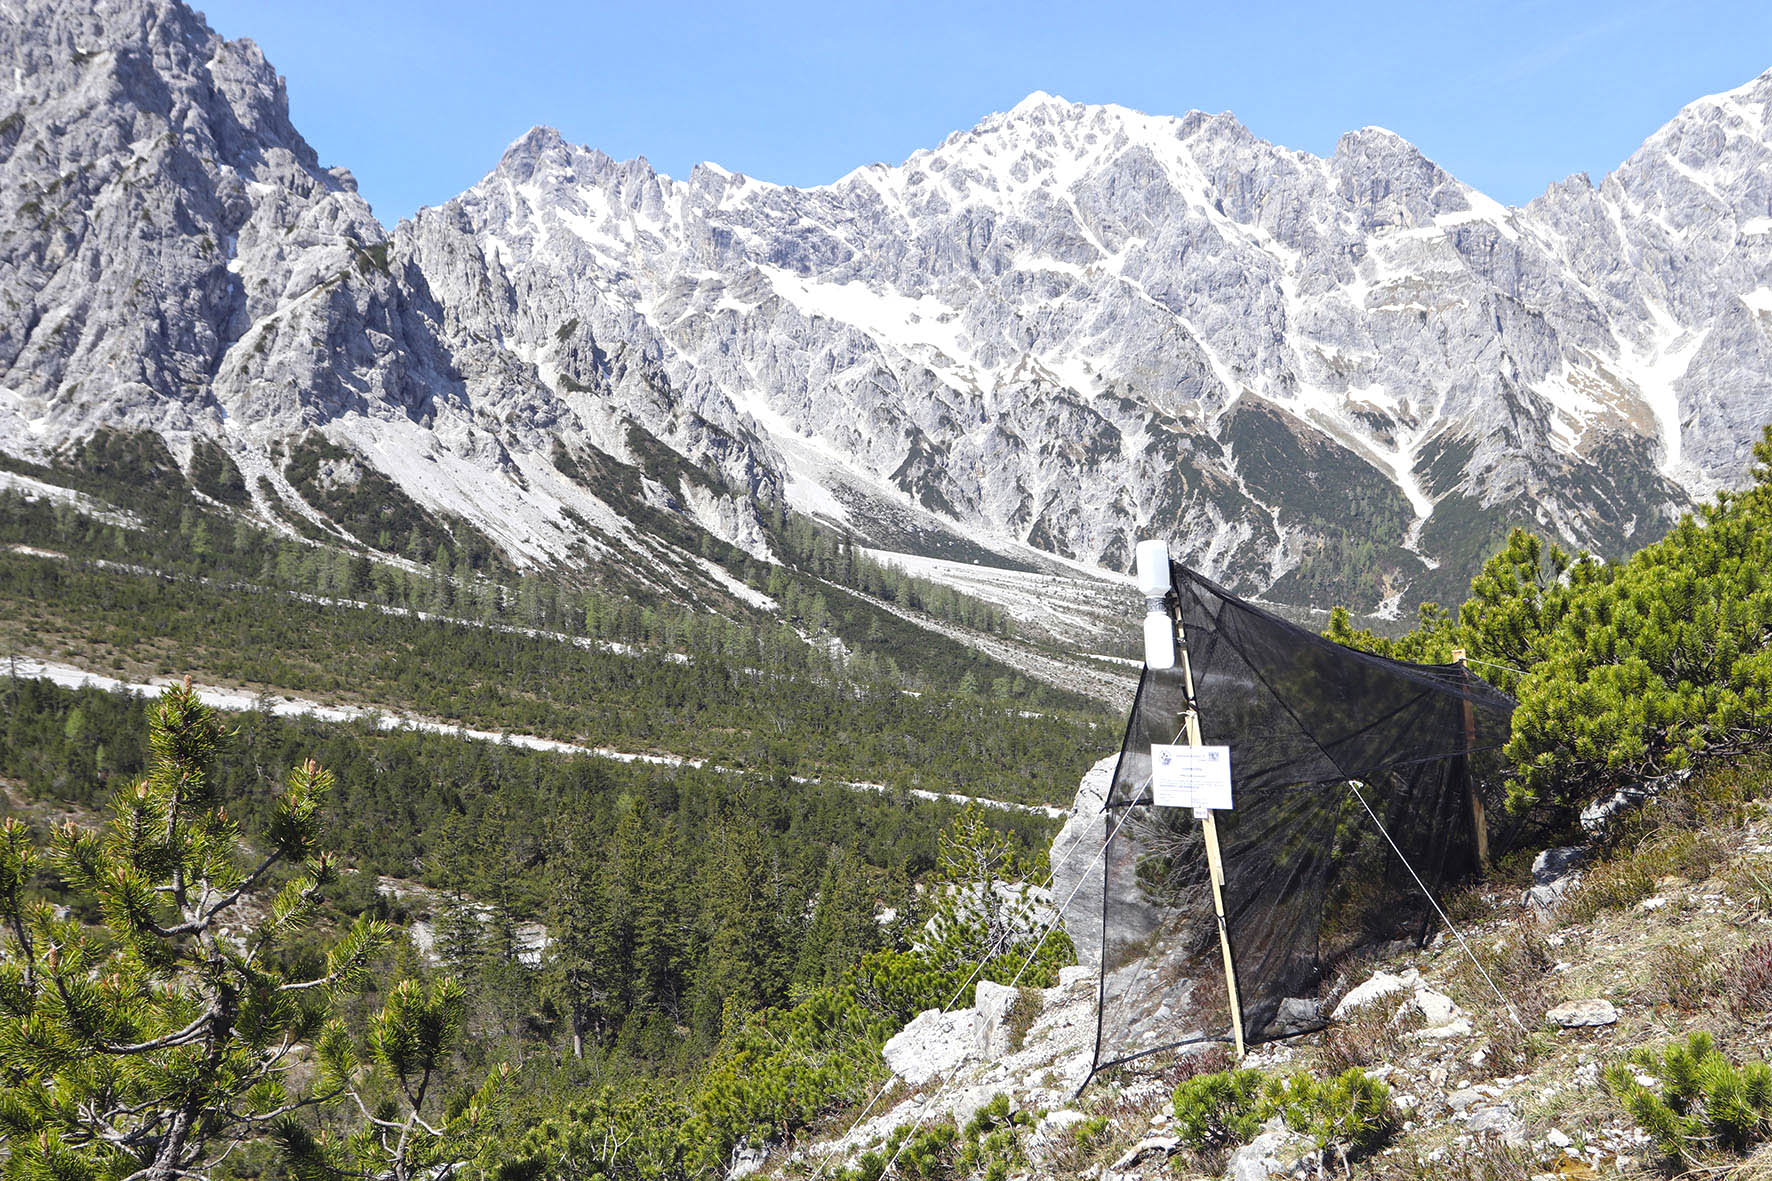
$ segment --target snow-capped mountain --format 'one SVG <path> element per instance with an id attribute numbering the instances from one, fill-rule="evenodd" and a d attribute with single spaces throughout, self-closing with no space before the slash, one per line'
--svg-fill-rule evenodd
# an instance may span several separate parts
<path id="1" fill-rule="evenodd" d="M 250 42 L 224 42 L 183 6 L 107 0 L 91 11 L 15 0 L 1 29 L 0 203 L 0 448 L 38 459 L 103 425 L 160 432 L 184 461 L 198 436 L 220 439 L 248 479 L 257 512 L 326 513 L 289 475 L 291 442 L 314 430 L 360 459 L 327 468 L 337 480 L 374 468 L 426 510 L 467 519 L 522 562 L 573 561 L 646 549 L 647 511 L 664 511 L 760 552 L 759 514 L 779 498 L 893 548 L 952 539 L 1124 569 L 1138 536 L 1169 535 L 1195 563 L 1238 588 L 1300 603 L 1352 598 L 1362 607 L 1456 593 L 1498 532 L 1516 521 L 1612 554 L 1653 540 L 1693 499 L 1741 480 L 1772 396 L 1772 75 L 1687 107 L 1599 186 L 1575 176 L 1521 209 L 1499 206 L 1381 128 L 1349 132 L 1326 159 L 1264 143 L 1229 115 L 1158 117 L 1037 94 L 897 166 L 869 165 L 828 186 L 795 190 L 705 165 L 679 181 L 534 129 L 476 187 L 385 232 L 341 170 L 324 170 L 290 125 L 281 83 Z"/>

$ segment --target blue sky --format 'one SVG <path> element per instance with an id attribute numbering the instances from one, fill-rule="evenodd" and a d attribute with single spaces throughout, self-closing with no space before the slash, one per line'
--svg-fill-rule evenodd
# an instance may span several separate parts
<path id="1" fill-rule="evenodd" d="M 870 161 L 896 162 L 1036 90 L 1166 114 L 1231 110 L 1259 137 L 1325 155 L 1343 131 L 1374 123 L 1403 134 L 1450 171 L 1506 203 L 1522 203 L 1573 171 L 1604 175 L 1689 100 L 1744 83 L 1772 66 L 1772 4 L 1740 2 L 1570 3 L 1138 3 L 870 3 L 680 4 L 430 0 L 196 0 L 221 34 L 252 37 L 288 80 L 294 121 L 326 163 L 348 166 L 384 223 L 451 198 L 490 170 L 507 144 L 538 123 L 621 158 L 640 155 L 676 177 L 704 158 L 774 183 L 821 184 Z"/>

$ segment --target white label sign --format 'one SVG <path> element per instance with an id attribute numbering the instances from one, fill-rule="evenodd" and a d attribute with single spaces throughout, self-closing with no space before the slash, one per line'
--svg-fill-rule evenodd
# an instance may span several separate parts
<path id="1" fill-rule="evenodd" d="M 1232 810 L 1232 796 L 1230 750 L 1228 746 L 1194 746 L 1153 744 L 1151 748 L 1153 801 L 1156 806 Z"/>

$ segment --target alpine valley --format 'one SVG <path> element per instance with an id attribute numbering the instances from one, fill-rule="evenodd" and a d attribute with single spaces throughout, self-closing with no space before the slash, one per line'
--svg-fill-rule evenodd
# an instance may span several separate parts
<path id="1" fill-rule="evenodd" d="M 1380 127 L 1348 132 L 1326 159 L 1266 143 L 1229 114 L 1164 117 L 1035 94 L 897 165 L 869 164 L 822 188 L 784 188 L 706 163 L 679 180 L 532 129 L 470 191 L 387 229 L 341 168 L 324 168 L 289 120 L 284 84 L 251 41 L 226 41 L 178 2 L 8 0 L 0 33 L 0 441 L 11 486 L 54 496 L 59 473 L 121 440 L 264 523 L 397 554 L 418 533 L 484 546 L 516 570 L 568 568 L 649 583 L 671 595 L 708 574 L 684 538 L 708 534 L 764 560 L 777 556 L 769 521 L 791 508 L 874 548 L 1030 571 L 1127 570 L 1135 538 L 1159 535 L 1229 588 L 1299 608 L 1345 602 L 1378 615 L 1461 593 L 1477 563 L 1515 523 L 1611 557 L 1642 547 L 1702 498 L 1746 480 L 1750 447 L 1772 407 L 1772 74 L 1687 106 L 1607 178 L 1570 177 L 1519 209 L 1498 205 Z"/>
<path id="2" fill-rule="evenodd" d="M 1772 1175 L 1772 229 L 1772 75 L 1689 105 L 1600 183 L 1573 176 L 1520 209 L 1498 205 L 1381 128 L 1350 131 L 1326 159 L 1265 143 L 1227 114 L 1160 117 L 1038 94 L 906 160 L 797 190 L 704 164 L 677 180 L 535 128 L 466 193 L 389 228 L 292 126 L 284 83 L 250 41 L 226 41 L 178 0 L 0 0 L 0 1177 L 44 1181 L 884 1181 L 1157 1181 L 1332 1176 L 1380 1181 Z M 1141 672 L 1133 546 L 1161 536 L 1179 559 L 1323 634 L 1261 617 L 1262 660 L 1221 612 L 1158 697 Z M 1219 831 L 1121 793 L 1186 702 L 1237 742 L 1238 802 Z M 1138 1010 L 1136 1056 L 1104 1055 L 1111 996 Z M 1237 987 L 1274 1001 L 1241 1061 Z M 1332 723 L 1270 732 L 1307 692 Z"/>

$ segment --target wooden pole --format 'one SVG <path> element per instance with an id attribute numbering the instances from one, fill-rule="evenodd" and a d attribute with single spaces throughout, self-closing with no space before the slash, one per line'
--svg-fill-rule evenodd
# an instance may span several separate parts
<path id="1" fill-rule="evenodd" d="M 1222 891 L 1225 880 L 1222 858 L 1213 811 L 1209 808 L 1196 808 L 1195 813 L 1201 822 L 1208 863 L 1210 882 L 1225 977 L 1237 1060 L 1241 1061 L 1246 1052 L 1236 975 L 1229 936 Z M 1194 687 L 1184 629 L 1177 619 L 1176 627 L 1180 641 L 1180 654 L 1188 706 L 1185 716 L 1185 729 L 1189 746 L 1196 747 L 1203 745 L 1199 720 L 1194 704 Z"/>
<path id="2" fill-rule="evenodd" d="M 1480 870 L 1486 874 L 1490 867 L 1486 810 L 1477 788 L 1474 776 L 1471 772 L 1469 751 L 1475 742 L 1474 704 L 1467 697 L 1462 703 L 1463 737 L 1463 763 L 1477 855 Z M 1463 669 L 1467 685 L 1469 678 L 1466 649 L 1454 648 L 1453 655 L 1455 662 Z"/>

